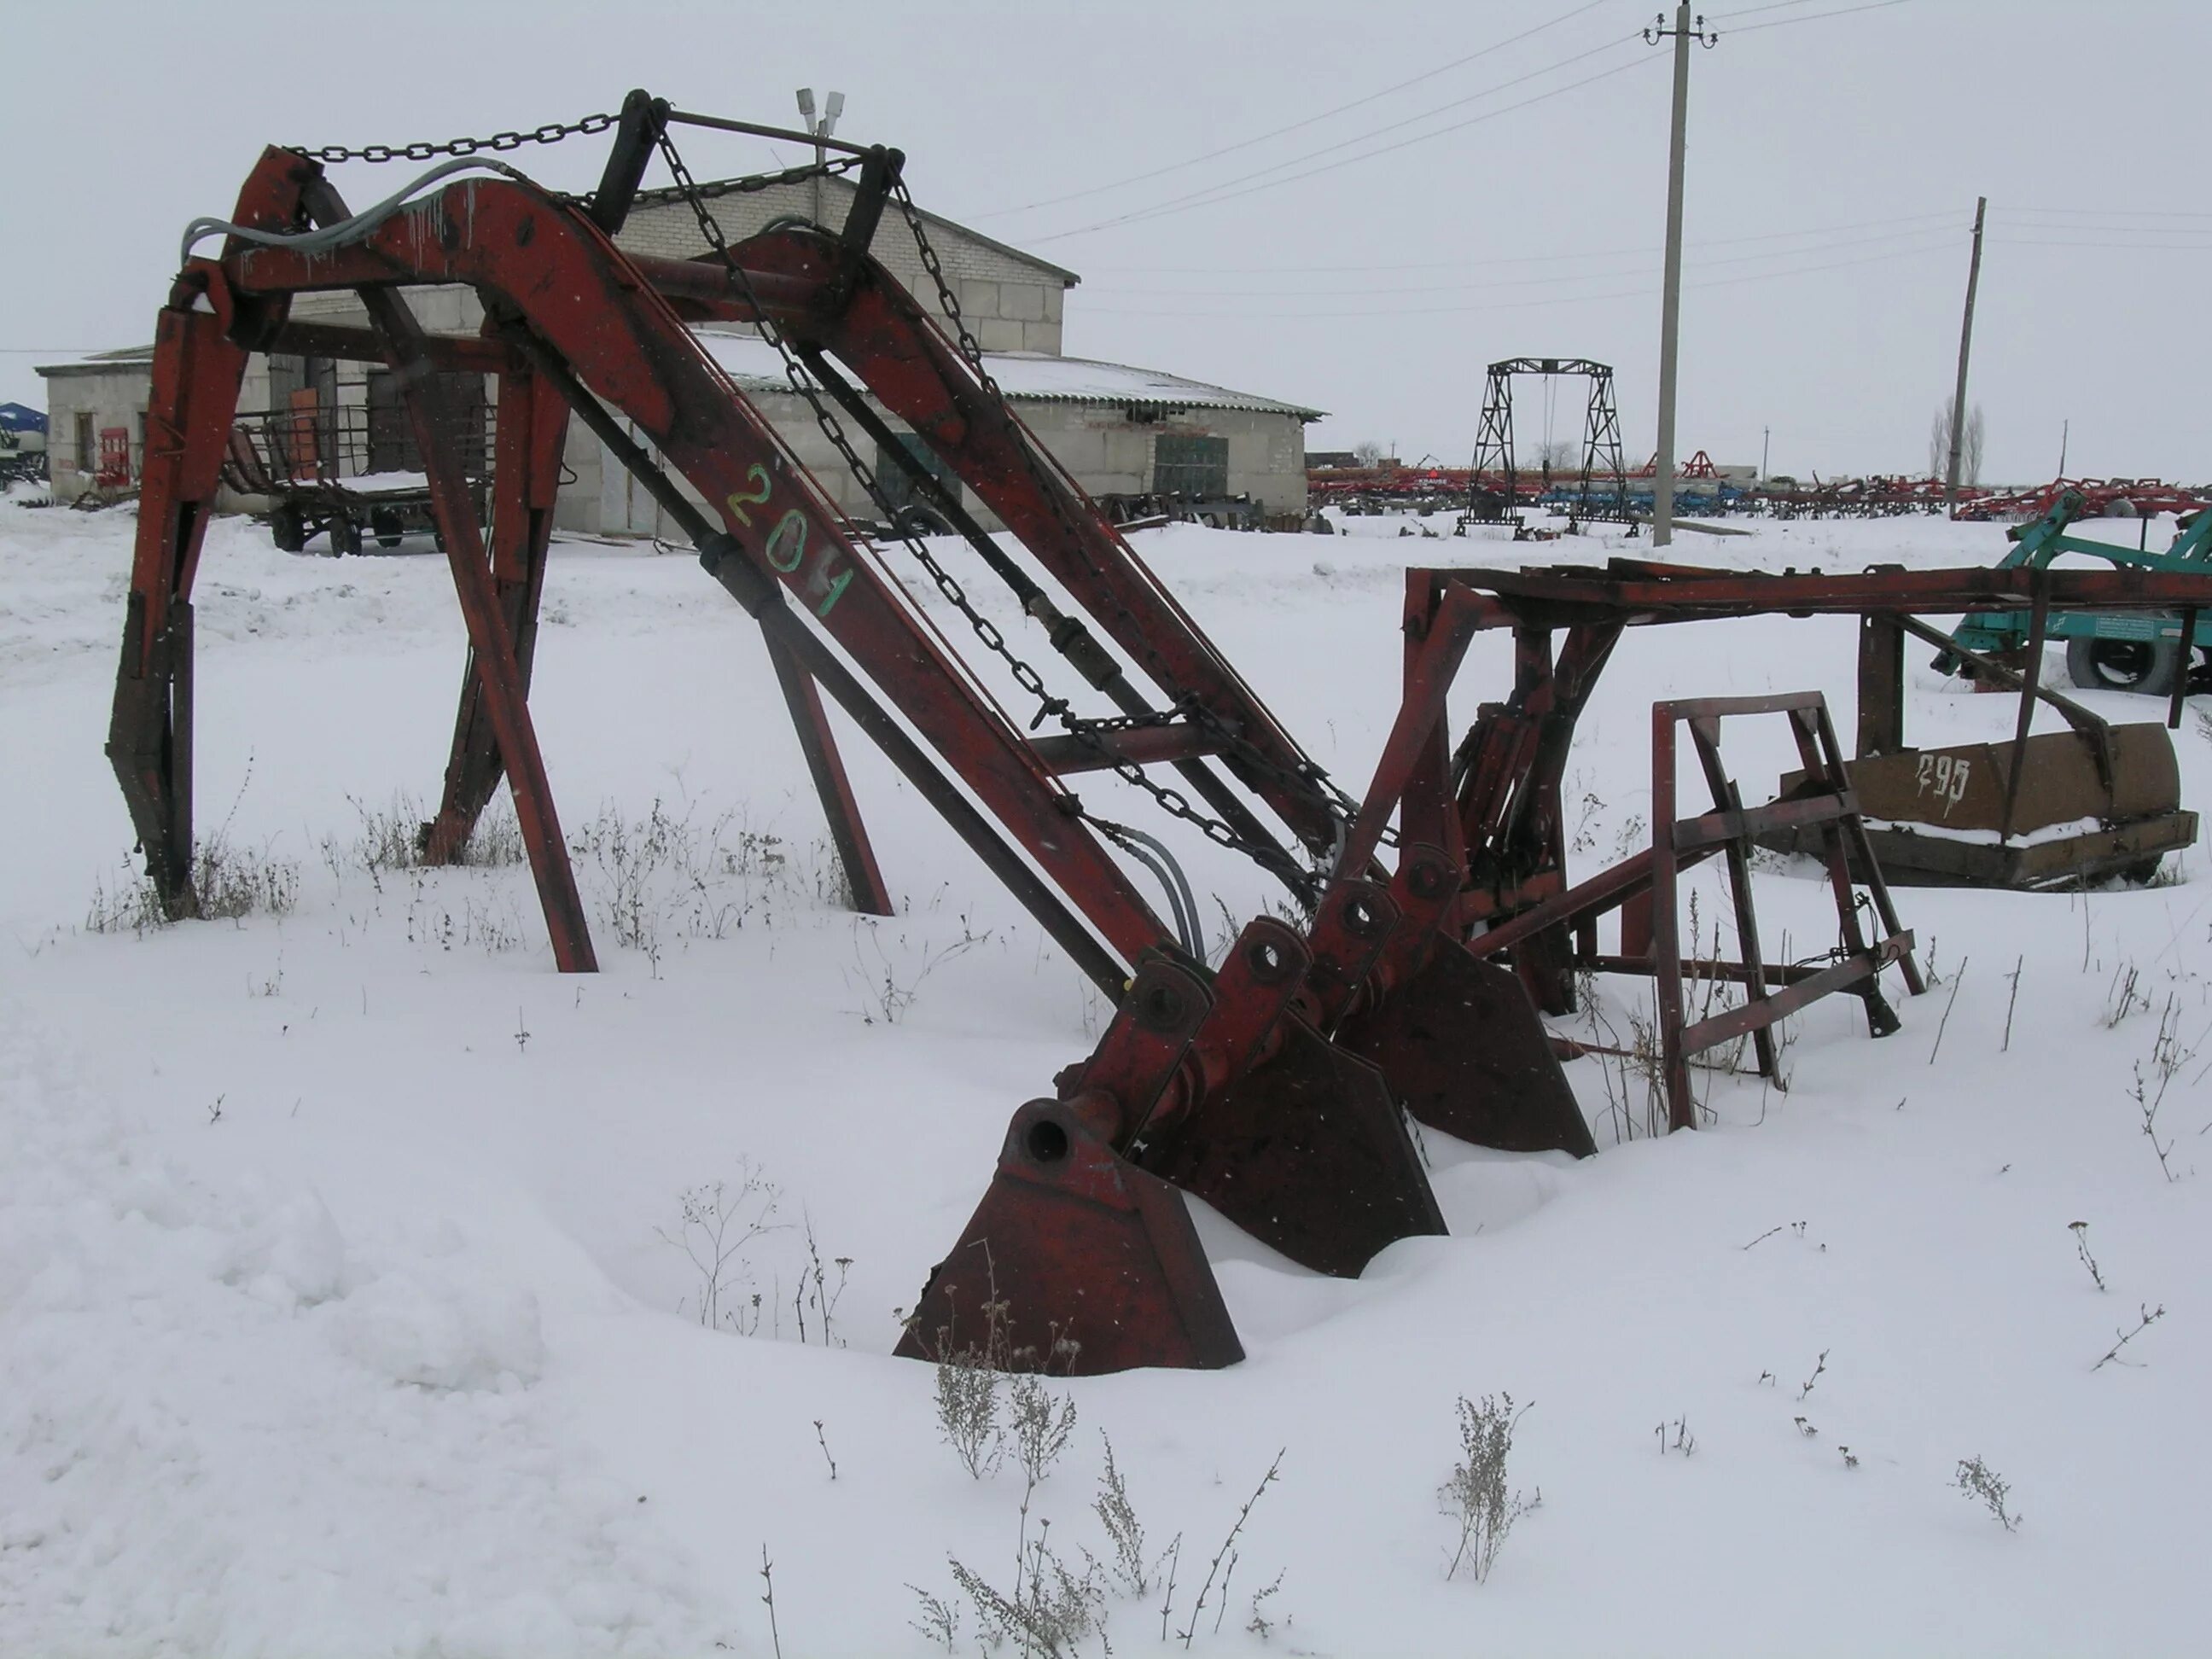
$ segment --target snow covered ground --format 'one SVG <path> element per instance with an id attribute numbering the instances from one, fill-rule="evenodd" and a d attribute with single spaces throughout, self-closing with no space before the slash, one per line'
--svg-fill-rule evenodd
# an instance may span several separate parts
<path id="1" fill-rule="evenodd" d="M 1018 1535 L 1018 1472 L 973 1480 L 939 1437 L 933 1372 L 888 1357 L 896 1321 L 982 1191 L 1008 1115 L 1094 1040 L 1099 1001 L 963 850 L 857 740 L 848 750 L 902 915 L 874 923 L 838 911 L 805 774 L 750 626 L 688 559 L 582 542 L 556 548 L 533 704 L 605 968 L 590 980 L 555 975 L 524 870 L 510 863 L 424 873 L 369 856 L 439 785 L 464 637 L 441 560 L 287 557 L 245 522 L 215 526 L 198 584 L 200 823 L 290 893 L 289 915 L 135 930 L 128 821 L 101 754 L 132 521 L 0 504 L 0 1653 L 487 1656 L 927 1653 L 913 1585 L 956 1601 L 948 1553 L 1006 1584 Z M 1427 1141 L 1452 1237 L 1402 1243 L 1352 1284 L 1314 1278 L 1200 1217 L 1249 1359 L 1224 1373 L 1127 1375 L 1064 1385 L 1081 1424 L 1032 1511 L 1066 1555 L 1107 1547 L 1091 1509 L 1105 1434 L 1156 1548 L 1182 1534 L 1172 1644 L 1236 1511 L 1282 1455 L 1190 1646 L 1316 1654 L 2200 1651 L 2212 1306 L 2195 1291 L 2212 1238 L 2207 1059 L 2171 1066 L 2154 1151 L 2132 1091 L 2179 1050 L 2212 1052 L 2212 885 L 2195 850 L 2172 884 L 2056 896 L 1901 890 L 1899 902 L 1944 981 L 1879 1043 L 1843 998 L 1798 1022 L 1786 1095 L 1747 1077 L 1701 1076 L 1711 1131 L 1628 1140 L 1594 1060 L 1569 1067 L 1603 1151 L 1584 1164 Z M 1436 542 L 1381 519 L 1337 538 L 1146 532 L 1141 548 L 1319 758 L 1359 788 L 1395 703 L 1402 566 L 1598 556 L 1600 544 Z M 1850 718 L 1851 623 L 1774 620 L 1632 634 L 1583 724 L 1568 781 L 1584 869 L 1636 844 L 1648 800 L 1648 706 L 1654 697 L 1820 688 Z M 1524 1404 L 1510 1475 L 1533 1497 L 1486 1583 L 1446 1580 L 1455 1401 L 1506 1391 Z M 1766 525 L 1748 538 L 1683 538 L 1680 556 L 1769 568 L 1994 562 L 2002 531 L 1919 520 Z M 702 1328 L 684 1200 L 718 1183 L 744 1223 L 766 1221 L 724 1273 L 725 1329 Z M 1269 896 L 1258 877 L 1150 817 L 1119 784 L 1085 781 L 1093 801 L 1165 833 L 1189 863 L 1217 931 Z M 2013 712 L 1914 665 L 1911 735 L 1925 744 L 2006 737 Z M 1833 937 L 1817 884 L 1781 866 L 1759 875 L 1763 929 L 1807 956 Z M 1788 741 L 1751 725 L 1729 742 L 1747 795 L 1771 786 Z M 1506 640 L 1481 639 L 1460 684 L 1459 718 L 1509 683 Z M 1160 1643 L 1159 1589 L 1110 1604 L 1116 1651 Z M 1950 1484 L 1971 1457 L 2008 1480 L 2016 1533 Z M 2187 805 L 2212 808 L 2212 744 L 2192 720 L 2178 736 Z M 1625 1031 L 1645 988 L 1619 982 L 1603 1012 Z M 2112 1364 L 2092 1369 L 2142 1310 L 2165 1309 Z M 2142 702 L 2090 696 L 2114 716 L 2155 718 Z"/>

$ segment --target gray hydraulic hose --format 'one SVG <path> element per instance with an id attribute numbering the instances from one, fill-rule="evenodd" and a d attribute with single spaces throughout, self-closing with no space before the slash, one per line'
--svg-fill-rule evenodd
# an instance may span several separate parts
<path id="1" fill-rule="evenodd" d="M 409 203 L 410 198 L 424 187 L 458 173 L 473 169 L 490 171 L 527 184 L 527 176 L 506 164 L 481 157 L 451 159 L 428 170 L 392 196 L 334 225 L 301 232 L 271 232 L 214 217 L 198 217 L 186 225 L 180 249 L 180 265 L 191 258 L 195 245 L 212 235 L 230 235 L 258 246 L 282 246 L 306 255 L 327 252 L 365 236 L 379 224 Z"/>
<path id="2" fill-rule="evenodd" d="M 1166 846 L 1150 834 L 1118 823 L 1107 830 L 1110 837 L 1156 875 L 1165 890 L 1179 939 L 1187 954 L 1201 962 L 1206 958 L 1198 910 L 1194 894 L 1178 861 Z"/>

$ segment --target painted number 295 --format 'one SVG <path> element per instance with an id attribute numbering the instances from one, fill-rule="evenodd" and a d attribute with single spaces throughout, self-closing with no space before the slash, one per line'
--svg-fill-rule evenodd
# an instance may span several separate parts
<path id="1" fill-rule="evenodd" d="M 798 572 L 807 560 L 810 522 L 801 508 L 793 507 L 781 515 L 769 535 L 764 551 L 768 562 L 778 572 L 788 575 Z M 749 508 L 766 505 L 774 493 L 774 481 L 765 467 L 756 463 L 747 470 L 746 477 L 753 490 L 730 493 L 725 503 L 730 515 L 739 526 L 751 529 L 754 521 Z M 836 557 L 833 548 L 817 550 L 814 581 L 823 588 L 823 596 L 815 608 L 817 617 L 826 617 L 853 578 L 849 568 L 830 575 L 828 567 Z"/>
<path id="2" fill-rule="evenodd" d="M 1969 783 L 1971 763 L 1966 757 L 1923 754 L 1917 762 L 1917 778 L 1919 793 L 1931 796 L 1943 805 L 1945 814 L 1962 799 Z"/>

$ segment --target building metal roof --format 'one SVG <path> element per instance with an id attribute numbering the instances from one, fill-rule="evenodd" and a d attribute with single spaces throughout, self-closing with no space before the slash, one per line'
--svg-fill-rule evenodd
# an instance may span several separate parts
<path id="1" fill-rule="evenodd" d="M 1072 288 L 1080 282 L 1079 274 L 915 204 L 915 211 L 928 225 L 958 235 L 1040 270 L 1060 281 L 1063 288 Z M 635 200 L 641 204 L 661 205 L 686 201 L 684 191 L 672 186 L 638 191 Z M 847 199 L 857 193 L 857 186 L 844 176 L 831 174 L 822 180 L 830 194 L 842 192 Z M 746 181 L 735 179 L 703 182 L 698 187 L 703 198 L 727 192 L 729 187 Z M 824 216 L 828 216 L 828 203 L 824 203 Z"/>
<path id="2" fill-rule="evenodd" d="M 1322 418 L 1326 411 L 1136 366 L 1039 353 L 1011 351 L 984 354 L 985 365 L 1002 392 L 1013 401 L 1071 404 L 1136 409 L 1156 414 L 1193 409 L 1215 409 L 1286 415 L 1304 422 Z M 693 331 L 720 366 L 748 392 L 781 392 L 789 389 L 780 356 L 758 336 L 700 327 Z M 148 345 L 99 353 L 37 368 L 41 377 L 73 376 L 150 368 L 154 347 Z"/>
<path id="3" fill-rule="evenodd" d="M 43 378 L 91 375 L 127 370 L 150 370 L 155 347 L 149 344 L 90 354 L 58 363 L 35 366 L 35 372 Z"/>
<path id="4" fill-rule="evenodd" d="M 1322 418 L 1325 411 L 1138 367 L 1087 359 L 1028 352 L 983 353 L 984 365 L 1010 400 L 1130 407 L 1157 412 L 1207 408 L 1287 415 L 1304 422 Z M 720 366 L 747 391 L 787 392 L 781 357 L 758 336 L 701 329 L 694 331 Z"/>

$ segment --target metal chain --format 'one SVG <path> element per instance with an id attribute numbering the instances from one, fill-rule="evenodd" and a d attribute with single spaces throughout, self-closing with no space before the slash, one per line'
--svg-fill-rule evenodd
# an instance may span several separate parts
<path id="1" fill-rule="evenodd" d="M 426 161 L 442 157 L 465 158 L 483 152 L 503 153 L 520 149 L 526 144 L 551 144 L 571 136 L 595 134 L 611 129 L 619 118 L 611 113 L 595 113 L 568 123 L 548 123 L 530 131 L 506 131 L 482 138 L 461 137 L 440 143 L 416 141 L 402 145 L 370 144 L 355 148 L 334 145 L 319 147 L 290 146 L 294 152 L 327 164 L 358 161 L 380 163 L 399 160 Z"/>
<path id="2" fill-rule="evenodd" d="M 1187 696 L 1178 706 L 1188 705 L 1189 715 L 1212 736 L 1234 750 L 1240 762 L 1280 781 L 1318 789 L 1346 823 L 1357 817 L 1361 804 L 1334 781 L 1326 770 L 1310 760 L 1296 769 L 1274 761 L 1231 727 L 1200 698 Z M 935 287 L 940 306 L 952 327 L 957 349 L 988 394 L 1003 406 L 1005 397 L 987 368 L 980 343 L 969 330 L 957 297 L 929 240 L 919 210 L 902 179 L 895 182 L 894 193 L 916 246 L 919 260 Z M 1016 444 L 1039 494 L 1060 520 L 1068 545 L 1082 553 L 1083 540 L 1067 517 L 1060 493 L 1044 478 L 1028 443 Z M 1142 624 L 1115 599 L 1116 607 L 1132 635 L 1142 638 Z M 1385 845 L 1397 845 L 1395 831 L 1386 827 L 1382 837 Z M 1111 584 L 1102 584 L 1110 597 Z"/>
<path id="3" fill-rule="evenodd" d="M 692 191 L 701 201 L 732 195 L 753 193 L 777 186 L 845 173 L 859 167 L 864 157 L 843 156 L 817 163 L 811 162 L 778 172 L 748 175 L 729 179 L 693 185 Z M 638 191 L 635 199 L 640 204 L 655 204 L 690 198 L 682 188 L 668 187 Z"/>
<path id="4" fill-rule="evenodd" d="M 754 310 L 761 336 L 779 353 L 790 386 L 808 404 L 822 432 L 941 594 L 963 617 L 985 647 L 1001 661 L 1023 690 L 1038 701 L 1032 732 L 1049 717 L 1097 753 L 1120 778 L 1150 794 L 1163 811 L 1196 828 L 1211 842 L 1269 866 L 1281 858 L 1279 848 L 1252 845 L 1231 825 L 1200 811 L 1180 792 L 1150 777 L 1139 764 L 1111 752 L 1099 732 L 1119 723 L 1075 715 L 1067 699 L 1054 695 L 1037 670 L 1012 648 L 1001 629 L 977 610 L 963 586 L 912 532 L 901 529 L 872 468 L 860 456 L 817 386 L 754 292 L 749 275 L 730 252 L 726 238 L 672 142 L 664 132 L 659 146 L 679 191 L 690 204 L 711 249 L 736 280 Z M 933 252 L 921 238 L 926 258 L 960 333 L 963 351 L 994 398 L 1003 402 L 1003 394 L 979 362 L 980 350 L 966 330 Z M 896 193 L 911 224 L 919 223 L 902 184 Z M 1091 818 L 1072 792 L 1068 796 L 1077 816 Z"/>

